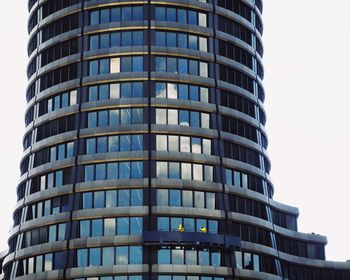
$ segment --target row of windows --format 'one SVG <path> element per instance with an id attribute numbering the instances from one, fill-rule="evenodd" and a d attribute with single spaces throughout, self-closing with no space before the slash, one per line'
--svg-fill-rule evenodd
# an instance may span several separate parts
<path id="1" fill-rule="evenodd" d="M 246 147 L 240 145 L 227 142 L 224 142 L 224 153 L 225 157 L 244 162 L 255 166 L 259 168 L 260 168 L 260 160 L 259 153 Z"/>
<path id="2" fill-rule="evenodd" d="M 297 280 L 345 280 L 350 279 L 350 272 L 345 270 L 326 269 L 318 268 L 320 267 L 315 268 L 304 266 L 299 266 L 284 262 L 282 262 L 282 270 L 284 279 Z"/>
<path id="3" fill-rule="evenodd" d="M 117 135 L 106 137 L 102 137 L 90 138 L 86 139 L 86 147 L 85 152 L 86 154 L 105 153 L 109 152 L 130 151 L 138 151 L 143 150 L 143 135 L 138 135 Z"/>
<path id="4" fill-rule="evenodd" d="M 220 65 L 219 68 L 220 80 L 224 81 L 242 88 L 254 94 L 254 83 L 252 78 L 245 74 L 239 71 L 229 67 L 228 66 Z"/>
<path id="5" fill-rule="evenodd" d="M 99 237 L 104 236 L 127 235 L 137 235 L 142 233 L 142 228 L 143 226 L 141 217 L 122 217 L 120 218 L 97 219 L 89 220 L 83 220 L 79 222 L 79 227 L 80 231 L 78 237 Z"/>
<path id="6" fill-rule="evenodd" d="M 218 267 L 222 265 L 221 255 L 220 251 L 202 250 L 180 249 L 182 248 L 174 249 L 163 248 L 158 250 L 158 264 L 165 264 L 182 265 L 186 264 L 187 265 L 197 265 Z"/>
<path id="7" fill-rule="evenodd" d="M 199 50 L 205 52 L 209 51 L 208 50 L 208 42 L 207 38 L 199 36 L 187 34 L 187 33 L 166 32 L 160 31 L 156 31 L 155 34 L 155 45 L 158 46 L 162 46 L 182 48 L 188 49 Z"/>
<path id="8" fill-rule="evenodd" d="M 79 14 L 77 13 L 78 14 L 69 15 L 55 21 L 49 24 L 42 29 L 42 43 L 46 42 L 49 39 L 66 32 L 79 28 Z"/>
<path id="9" fill-rule="evenodd" d="M 34 177 L 31 181 L 32 181 L 30 194 L 31 192 L 31 194 L 39 191 L 52 188 L 59 187 L 65 184 L 69 184 L 73 182 L 72 170 L 71 168 L 67 168 L 65 169 L 64 169 L 52 172 L 42 175 Z"/>
<path id="10" fill-rule="evenodd" d="M 240 1 L 234 0 L 218 0 L 218 5 L 226 9 L 230 10 L 239 15 L 243 17 L 247 20 L 251 22 L 252 16 L 252 9 L 246 4 L 243 1 L 239 0 Z"/>
<path id="11" fill-rule="evenodd" d="M 141 280 L 143 279 L 142 276 L 105 276 L 101 277 L 97 277 L 81 278 L 76 278 L 73 280 Z"/>
<path id="12" fill-rule="evenodd" d="M 45 2 L 42 6 L 42 17 L 43 19 L 57 11 L 71 6 L 77 4 L 81 2 L 81 0 L 52 0 Z"/>
<path id="13" fill-rule="evenodd" d="M 208 77 L 208 63 L 196 60 L 182 58 L 172 57 L 155 57 L 155 72 L 166 72 L 182 74 L 187 74 L 199 76 L 204 77 Z"/>
<path id="14" fill-rule="evenodd" d="M 42 149 L 35 153 L 34 160 L 34 167 L 36 167 L 42 164 L 44 164 L 48 162 L 52 162 L 58 160 L 62 160 L 66 158 L 72 158 L 74 155 L 74 142 L 68 142 L 61 144 L 57 145 L 47 148 Z"/>
<path id="15" fill-rule="evenodd" d="M 226 183 L 227 185 L 242 188 L 248 189 L 264 194 L 263 184 L 263 180 L 255 175 L 243 173 L 243 172 L 226 168 L 225 171 Z"/>
<path id="16" fill-rule="evenodd" d="M 272 274 L 277 274 L 276 263 L 274 259 L 270 257 L 266 256 L 259 255 L 247 252 L 236 251 L 235 254 L 236 266 L 238 269 L 242 269 L 253 270 L 259 272 L 264 272 Z"/>
<path id="17" fill-rule="evenodd" d="M 211 155 L 212 153 L 212 142 L 210 139 L 206 139 L 195 137 L 184 136 L 170 135 L 156 135 L 156 150 L 159 151 L 182 152 L 186 152 L 202 154 Z"/>
<path id="18" fill-rule="evenodd" d="M 184 110 L 170 109 L 162 109 L 156 108 L 156 124 L 178 125 L 185 126 L 197 127 L 206 128 L 210 129 L 210 115 L 207 113 L 203 113 L 195 111 Z"/>
<path id="19" fill-rule="evenodd" d="M 298 240 L 294 240 L 280 235 L 276 235 L 278 250 L 282 251 L 286 253 L 302 257 L 314 259 L 319 259 L 324 260 L 325 258 L 325 252 L 324 247 L 326 247 L 322 244 L 309 243 Z"/>
<path id="20" fill-rule="evenodd" d="M 158 161 L 156 164 L 156 174 L 157 178 L 179 179 L 186 180 L 194 180 L 199 181 L 214 182 L 214 170 L 213 166 L 208 165 L 196 164 L 180 162 L 172 162 Z"/>
<path id="21" fill-rule="evenodd" d="M 40 202 L 31 204 L 28 208 L 26 219 L 26 221 L 39 218 L 48 216 L 53 215 L 71 210 L 70 200 L 70 196 L 64 195 L 66 196 L 61 196 L 50 199 Z"/>
<path id="22" fill-rule="evenodd" d="M 37 33 L 35 34 L 34 34 L 32 38 L 30 40 L 28 44 L 28 46 L 27 51 L 29 57 L 35 49 L 36 49 L 38 45 L 38 41 L 37 37 L 38 33 Z"/>
<path id="23" fill-rule="evenodd" d="M 131 57 L 118 57 L 109 59 L 109 58 L 97 60 L 89 61 L 89 76 L 92 76 L 101 74 L 105 74 L 125 72 L 140 72 L 144 71 L 143 60 L 143 56 L 135 56 Z"/>
<path id="24" fill-rule="evenodd" d="M 222 116 L 222 130 L 225 132 L 231 133 L 248 139 L 257 143 L 258 142 L 257 137 L 257 128 L 243 121 L 229 117 L 225 116 Z"/>
<path id="25" fill-rule="evenodd" d="M 119 162 L 105 163 L 90 165 L 85 165 L 84 170 L 84 182 L 88 182 L 96 180 L 103 180 L 128 179 L 132 179 L 143 178 L 143 162 L 139 161 L 133 161 L 131 162 Z"/>
<path id="26" fill-rule="evenodd" d="M 188 24 L 197 25 L 205 27 L 207 26 L 207 16 L 205 13 L 201 13 L 193 10 L 177 9 L 179 8 L 169 7 L 156 7 L 155 10 L 155 20 L 158 21 L 162 21 L 177 22 L 183 24 Z"/>
<path id="27" fill-rule="evenodd" d="M 235 37 L 240 39 L 250 45 L 252 45 L 252 32 L 247 28 L 233 20 L 227 18 L 222 16 L 218 16 L 218 30 L 234 36 Z"/>
<path id="28" fill-rule="evenodd" d="M 267 213 L 267 206 L 261 203 L 254 200 L 237 196 L 231 195 L 229 195 L 229 206 L 231 211 L 248 215 L 257 217 L 261 219 L 268 220 Z"/>
<path id="29" fill-rule="evenodd" d="M 78 52 L 78 38 L 73 38 L 73 39 L 63 42 L 54 45 L 44 50 L 41 54 L 41 67 L 42 67 L 52 62 L 70 55 L 77 54 Z M 49 1 L 45 3 L 50 3 L 50 1 Z"/>
<path id="30" fill-rule="evenodd" d="M 224 280 L 224 278 L 220 277 L 202 276 L 184 276 L 178 275 L 174 276 L 168 275 L 160 275 L 162 276 L 158 276 L 157 280 Z"/>
<path id="31" fill-rule="evenodd" d="M 256 117 L 255 108 L 255 106 L 253 102 L 243 97 L 233 93 L 231 93 L 221 90 L 220 93 L 220 105 L 239 111 L 244 113 L 254 118 Z"/>
<path id="32" fill-rule="evenodd" d="M 19 262 L 17 270 L 17 275 L 15 276 L 19 276 L 31 274 L 46 271 L 50 271 L 54 269 L 58 269 L 63 268 L 65 262 L 65 258 L 66 254 L 63 253 L 65 252 L 58 252 L 56 253 L 51 253 L 43 255 L 39 255 L 21 260 Z"/>
<path id="33" fill-rule="evenodd" d="M 217 234 L 218 232 L 218 221 L 216 220 L 198 219 L 186 217 L 187 218 L 175 217 L 157 217 L 157 231 L 168 231 L 191 232 L 197 232 Z"/>
<path id="34" fill-rule="evenodd" d="M 253 55 L 246 51 L 242 48 L 239 47 L 234 44 L 221 40 L 219 40 L 219 55 L 229 58 L 238 62 L 250 68 L 251 69 L 253 69 Z"/>
<path id="35" fill-rule="evenodd" d="M 49 242 L 61 241 L 66 239 L 66 230 L 67 224 L 65 223 L 60 223 L 62 224 L 57 224 L 33 229 L 25 232 L 24 237 L 24 239 L 22 245 L 22 249 L 27 247 L 34 246 L 39 244 L 43 244 Z"/>
<path id="36" fill-rule="evenodd" d="M 142 247 L 138 246 L 120 246 L 116 247 L 91 248 L 87 249 L 77 249 L 77 267 L 83 267 L 102 266 L 122 265 L 133 264 L 142 264 Z"/>
<path id="37" fill-rule="evenodd" d="M 90 25 L 102 24 L 104 23 L 115 22 L 124 21 L 122 22 L 129 21 L 140 21 L 144 20 L 143 10 L 143 6 L 126 6 L 124 7 L 116 7 L 108 9 L 103 9 L 92 11 L 90 13 Z"/>
<path id="38" fill-rule="evenodd" d="M 70 65 L 64 66 L 49 72 L 43 75 L 40 79 L 40 90 L 42 91 L 46 89 L 64 82 L 66 82 L 70 80 L 77 79 L 78 75 L 78 63 L 75 63 Z"/>
<path id="39" fill-rule="evenodd" d="M 99 127 L 103 127 L 115 125 L 141 124 L 144 122 L 143 117 L 143 108 L 129 108 L 127 109 L 122 109 L 106 110 L 95 112 L 91 112 L 87 114 L 87 128 Z"/>
<path id="40" fill-rule="evenodd" d="M 291 215 L 274 209 L 271 209 L 272 215 L 273 223 L 284 228 L 291 229 L 289 230 L 297 231 L 297 219 L 295 215 Z"/>
<path id="41" fill-rule="evenodd" d="M 71 90 L 73 91 L 69 91 L 61 93 L 50 98 L 45 99 L 39 102 L 39 116 L 41 116 L 47 113 L 58 110 L 62 108 L 66 108 L 73 105 L 77 104 L 77 90 Z"/>
<path id="42" fill-rule="evenodd" d="M 30 33 L 37 24 L 38 22 L 38 10 L 36 10 L 29 19 L 28 24 L 28 34 L 30 34 Z"/>
<path id="43" fill-rule="evenodd" d="M 143 31 L 125 31 L 121 32 L 116 32 L 93 35 L 90 36 L 90 40 L 89 49 L 92 50 L 96 50 L 106 48 L 125 46 L 143 46 L 144 44 L 144 35 Z"/>
<path id="44" fill-rule="evenodd" d="M 109 208 L 114 207 L 142 206 L 143 206 L 143 189 L 120 189 L 118 190 L 99 191 L 91 192 L 84 192 L 81 197 L 81 203 L 80 205 L 81 209 Z"/>
<path id="45" fill-rule="evenodd" d="M 75 115 L 70 115 L 68 116 L 59 118 L 46 123 L 41 125 L 37 128 L 37 133 L 36 142 L 49 137 L 59 134 L 75 130 L 76 125 L 75 124 Z"/>
<path id="46" fill-rule="evenodd" d="M 122 83 L 104 84 L 97 86 L 90 86 L 88 89 L 88 97 L 87 101 L 92 101 L 112 99 L 125 98 L 140 98 L 144 96 L 144 87 L 143 82 L 124 82 Z"/>
<path id="47" fill-rule="evenodd" d="M 243 241 L 251 242 L 252 243 L 256 243 L 271 247 L 272 245 L 271 234 L 272 233 L 267 230 L 250 225 L 237 223 L 231 223 L 232 230 L 232 234 L 235 236 L 239 237 Z"/>
<path id="48" fill-rule="evenodd" d="M 208 88 L 185 84 L 171 83 L 167 83 L 155 82 L 155 98 L 163 98 L 176 99 L 185 100 L 198 101 L 208 103 L 209 101 L 209 90 Z"/>
<path id="49" fill-rule="evenodd" d="M 190 207 L 212 209 L 216 209 L 216 198 L 215 193 L 209 192 L 197 191 L 187 190 L 165 189 L 157 189 L 156 193 L 157 199 L 157 206 L 185 207 Z"/>

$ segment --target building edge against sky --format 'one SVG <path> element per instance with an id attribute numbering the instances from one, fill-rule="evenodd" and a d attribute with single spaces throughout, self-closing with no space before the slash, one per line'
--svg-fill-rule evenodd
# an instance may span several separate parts
<path id="1" fill-rule="evenodd" d="M 170 280 L 285 279 L 350 279 L 350 264 L 325 261 L 324 247 L 328 241 L 322 236 L 297 232 L 298 209 L 273 201 L 274 188 L 269 177 L 270 163 L 267 153 L 267 136 L 264 128 L 265 122 L 262 55 L 262 2 L 245 0 L 171 1 L 54 0 L 42 1 L 29 0 L 29 52 L 26 124 L 20 183 L 17 189 L 18 200 L 14 214 L 14 226 L 10 233 L 9 251 L 0 255 L 3 279 L 21 279 L 132 280 L 147 279 Z"/>

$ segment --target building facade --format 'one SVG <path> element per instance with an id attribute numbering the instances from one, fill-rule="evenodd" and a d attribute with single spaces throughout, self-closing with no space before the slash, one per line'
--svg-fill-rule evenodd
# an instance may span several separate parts
<path id="1" fill-rule="evenodd" d="M 14 214 L 14 225 L 9 237 L 9 250 L 0 256 L 3 279 L 142 280 L 217 280 L 240 279 L 340 280 L 350 279 L 350 264 L 325 262 L 326 237 L 297 232 L 298 209 L 273 201 L 274 188 L 269 175 L 271 165 L 266 151 L 268 142 L 265 130 L 264 89 L 262 82 L 264 76 L 262 34 L 262 0 L 146 0 L 130 1 L 118 0 L 30 0 L 28 28 L 30 36 L 28 47 L 29 62 L 27 70 L 29 83 L 26 95 L 28 104 L 25 116 L 24 152 L 20 167 L 21 176 L 17 191 L 18 200 Z"/>

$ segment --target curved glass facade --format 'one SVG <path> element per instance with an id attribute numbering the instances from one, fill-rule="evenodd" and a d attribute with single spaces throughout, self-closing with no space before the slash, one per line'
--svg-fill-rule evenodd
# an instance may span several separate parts
<path id="1" fill-rule="evenodd" d="M 28 106 L 25 117 L 26 128 L 23 140 L 24 155 L 20 165 L 21 176 L 17 191 L 18 201 L 14 214 L 14 224 L 9 241 L 9 252 L 3 260 L 4 279 L 147 280 L 306 279 L 350 279 L 350 266 L 324 263 L 326 237 L 297 233 L 298 209 L 273 201 L 274 188 L 269 175 L 271 165 L 266 151 L 268 142 L 265 130 L 264 89 L 262 82 L 264 75 L 262 37 L 262 0 L 189 0 L 183 1 L 51 0 L 41 1 L 29 0 L 29 37 L 28 48 L 29 62 L 27 71 L 29 83 L 26 95 Z"/>

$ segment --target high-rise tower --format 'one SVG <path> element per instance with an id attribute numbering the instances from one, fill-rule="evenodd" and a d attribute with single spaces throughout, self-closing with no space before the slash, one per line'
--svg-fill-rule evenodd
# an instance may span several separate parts
<path id="1" fill-rule="evenodd" d="M 20 182 L 17 189 L 18 202 L 14 214 L 14 226 L 10 234 L 9 251 L 0 256 L 4 279 L 146 280 L 221 280 L 238 279 L 343 280 L 350 279 L 350 264 L 325 262 L 326 237 L 297 232 L 298 209 L 273 201 L 274 188 L 269 177 L 270 163 L 266 150 L 268 141 L 265 130 L 264 91 L 263 85 L 262 0 L 141 0 L 137 1 L 97 0 L 30 0 L 28 29 L 30 34 L 28 49 L 29 55 L 26 124 Z"/>

